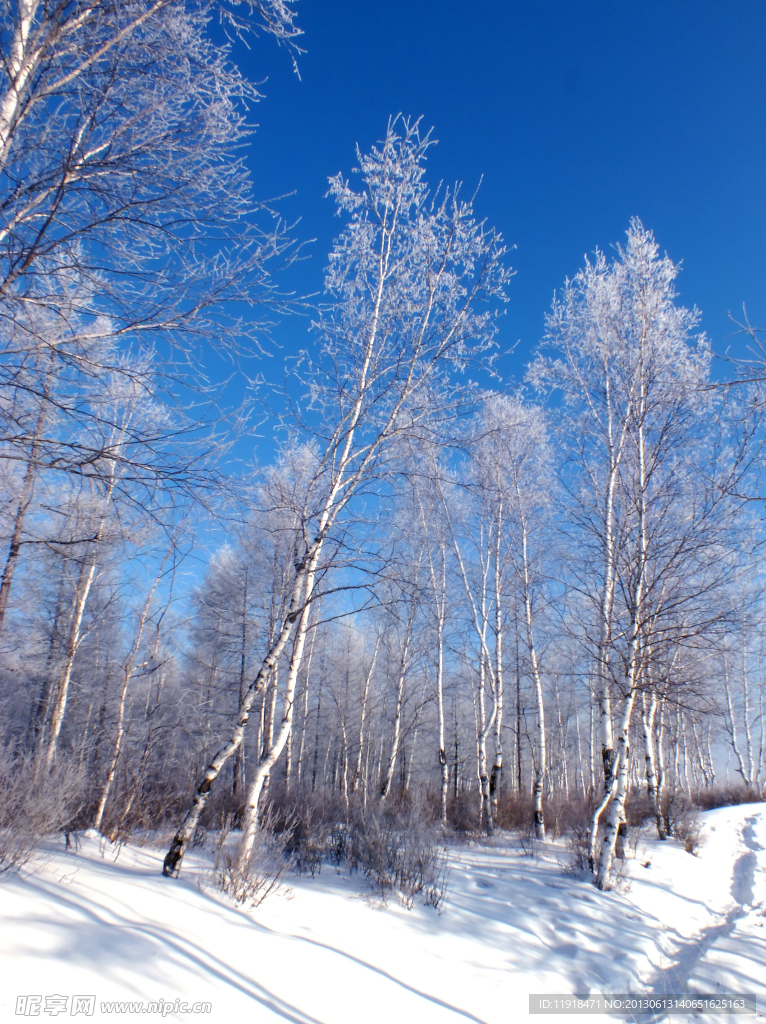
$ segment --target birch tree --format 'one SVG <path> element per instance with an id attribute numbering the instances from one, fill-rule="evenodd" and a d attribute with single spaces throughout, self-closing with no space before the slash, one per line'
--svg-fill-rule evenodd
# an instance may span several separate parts
<path id="1" fill-rule="evenodd" d="M 594 811 L 591 840 L 594 853 L 600 815 L 609 807 L 596 878 L 600 888 L 607 887 L 629 783 L 631 726 L 637 697 L 649 684 L 644 668 L 660 647 L 704 634 L 723 612 L 711 609 L 710 595 L 720 591 L 731 563 L 725 552 L 724 536 L 732 524 L 710 431 L 712 408 L 705 403 L 711 351 L 703 337 L 694 335 L 698 314 L 676 305 L 673 282 L 679 270 L 659 249 L 651 234 L 636 220 L 611 266 L 601 253 L 566 288 L 549 319 L 548 343 L 558 348 L 558 358 L 539 357 L 531 372 L 538 386 L 562 389 L 564 402 L 560 424 L 568 458 L 569 521 L 591 559 L 586 562 L 592 575 L 583 590 L 598 593 L 594 646 L 597 703 L 601 724 L 605 795 Z M 615 737 L 612 707 L 618 701 L 617 733 Z M 582 568 L 571 565 L 576 577 Z"/>
<path id="2" fill-rule="evenodd" d="M 334 301 L 317 325 L 320 341 L 318 360 L 306 356 L 299 370 L 307 388 L 307 413 L 316 445 L 316 465 L 296 511 L 294 557 L 289 601 L 275 640 L 248 689 L 229 741 L 212 759 L 165 860 L 165 874 L 176 873 L 212 786 L 224 764 L 241 744 L 253 702 L 283 651 L 290 650 L 283 717 L 270 758 L 277 758 L 288 738 L 292 720 L 292 695 L 304 653 L 311 605 L 318 595 L 317 581 L 328 566 L 321 560 L 335 533 L 352 527 L 355 501 L 361 491 L 391 478 L 405 436 L 427 428 L 445 409 L 434 408 L 434 395 L 441 396 L 447 410 L 472 399 L 473 388 L 460 384 L 459 375 L 470 361 L 485 358 L 491 349 L 496 303 L 503 298 L 509 272 L 503 265 L 504 249 L 497 235 L 475 220 L 471 206 L 452 191 L 431 198 L 424 179 L 424 161 L 432 139 L 421 135 L 417 122 L 391 122 L 384 141 L 367 155 L 359 154 L 361 188 L 356 192 L 340 174 L 329 182 L 339 212 L 349 219 L 331 254 L 325 289 Z M 245 861 L 257 829 L 257 780 L 250 795 L 241 851 Z"/>
<path id="3" fill-rule="evenodd" d="M 508 562 L 512 566 L 523 615 L 527 654 L 534 689 L 536 713 L 533 798 L 535 834 L 539 840 L 545 837 L 543 798 L 547 762 L 545 707 L 542 668 L 535 621 L 543 576 L 541 557 L 546 532 L 544 528 L 553 499 L 552 474 L 542 410 L 524 406 L 518 399 L 502 396 L 488 401 L 477 425 L 479 438 L 471 454 L 479 467 L 478 482 L 494 506 L 495 530 L 494 550 L 496 659 L 500 705 L 498 717 L 502 716 L 502 639 L 504 628 L 503 607 L 508 589 Z M 496 742 L 502 743 L 499 728 Z"/>
<path id="4" fill-rule="evenodd" d="M 230 61 L 230 45 L 214 44 L 205 31 L 208 20 L 218 13 L 238 36 L 260 28 L 293 47 L 298 30 L 285 0 L 246 0 L 244 4 L 185 0 L 2 0 L 0 98 L 0 187 L 1 205 L 0 317 L 13 321 L 16 309 L 53 298 L 50 282 L 63 273 L 74 271 L 90 282 L 118 331 L 168 328 L 208 309 L 245 270 L 262 275 L 263 261 L 275 238 L 257 234 L 244 216 L 252 201 L 242 159 L 234 152 L 248 132 L 243 106 L 258 99 L 258 93 Z M 235 223 L 243 258 L 210 259 L 210 242 L 225 240 Z M 162 268 L 163 275 L 154 274 L 148 287 L 146 273 Z"/>
<path id="5" fill-rule="evenodd" d="M 493 809 L 490 788 L 491 771 L 489 749 L 503 701 L 498 683 L 502 681 L 501 665 L 502 647 L 497 644 L 500 633 L 496 634 L 494 645 L 491 638 L 491 617 L 494 604 L 492 565 L 497 533 L 499 528 L 496 512 L 488 502 L 484 502 L 480 492 L 472 490 L 462 494 L 453 482 L 449 491 L 442 487 L 442 507 L 448 527 L 458 583 L 464 600 L 467 620 L 467 635 L 474 639 L 467 643 L 475 726 L 477 770 L 480 798 L 480 825 L 491 835 L 494 830 Z"/>
<path id="6" fill-rule="evenodd" d="M 440 769 L 440 818 L 443 828 L 447 827 L 449 771 L 446 747 L 445 688 L 445 657 L 448 597 L 448 552 L 449 538 L 443 514 L 439 478 L 441 470 L 433 449 L 429 447 L 423 453 L 419 464 L 414 461 L 411 483 L 416 516 L 421 533 L 427 568 L 425 585 L 431 607 L 435 633 L 435 676 L 434 687 L 436 700 L 438 761 Z"/>
<path id="7" fill-rule="evenodd" d="M 297 27 L 288 1 L 269 0 L 0 0 L 0 384 L 6 397 L 0 410 L 0 461 L 21 468 L 0 589 L 0 626 L 5 614 L 40 475 L 53 470 L 62 478 L 104 461 L 105 451 L 91 447 L 99 414 L 72 384 L 112 377 L 129 350 L 165 350 L 168 343 L 187 357 L 201 339 L 224 344 L 235 335 L 239 354 L 257 349 L 255 319 L 241 310 L 273 293 L 267 278 L 268 261 L 285 253 L 287 242 L 282 226 L 267 212 L 260 220 L 240 148 L 250 132 L 246 110 L 260 95 L 231 61 L 231 45 L 211 40 L 207 27 L 211 17 L 220 16 L 232 38 L 260 31 L 274 36 L 296 54 Z M 154 474 L 167 490 L 205 485 L 215 473 L 199 464 L 204 447 L 186 435 L 186 456 L 180 443 L 170 460 L 159 437 L 151 460 L 133 471 Z M 185 372 L 177 365 L 154 363 L 153 394 L 179 393 L 193 376 L 201 387 L 193 358 Z"/>

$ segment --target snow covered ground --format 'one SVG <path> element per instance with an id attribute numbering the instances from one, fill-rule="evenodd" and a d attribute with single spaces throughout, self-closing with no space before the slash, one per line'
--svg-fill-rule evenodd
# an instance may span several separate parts
<path id="1" fill-rule="evenodd" d="M 642 838 L 629 865 L 630 889 L 601 894 L 586 882 L 567 877 L 562 867 L 567 857 L 564 845 L 549 844 L 529 858 L 510 837 L 452 848 L 449 894 L 442 914 L 424 907 L 373 906 L 364 879 L 325 866 L 317 878 L 289 877 L 290 893 L 275 895 L 255 911 L 242 911 L 205 882 L 211 871 L 203 852 L 188 856 L 178 881 L 160 876 L 163 850 L 145 846 L 112 847 L 94 836 L 83 837 L 76 853 L 50 847 L 25 872 L 0 879 L 0 953 L 2 1021 L 16 1019 L 16 1011 L 46 1019 L 80 1016 L 100 1020 L 156 1018 L 160 1000 L 167 1019 L 308 1024 L 512 1024 L 517 1021 L 610 1020 L 611 1016 L 529 1016 L 529 994 L 726 992 L 759 995 L 759 1014 L 744 1019 L 766 1021 L 766 806 L 750 804 L 703 814 L 705 841 L 696 858 L 674 843 Z M 134 1001 L 132 1012 L 108 1012 L 109 1001 Z M 210 1012 L 191 1013 L 197 1003 L 211 1003 Z M 635 1017 L 649 1024 L 663 1015 Z M 706 1014 L 704 1020 L 738 1019 Z"/>

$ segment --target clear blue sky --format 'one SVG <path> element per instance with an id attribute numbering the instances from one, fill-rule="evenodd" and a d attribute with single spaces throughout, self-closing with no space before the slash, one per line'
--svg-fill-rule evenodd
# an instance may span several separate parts
<path id="1" fill-rule="evenodd" d="M 674 260 L 684 262 L 679 284 L 682 303 L 701 307 L 704 327 L 718 352 L 733 344 L 727 310 L 738 313 L 746 301 L 752 319 L 766 327 L 766 2 L 762 0 L 578 0 L 477 0 L 471 4 L 446 0 L 299 0 L 296 6 L 306 52 L 300 59 L 301 81 L 291 73 L 287 56 L 266 39 L 236 56 L 250 78 L 265 78 L 265 99 L 253 112 L 259 124 L 250 159 L 258 196 L 296 191 L 282 206 L 287 216 L 300 216 L 299 236 L 316 239 L 312 259 L 290 277 L 291 284 L 305 291 L 320 289 L 326 253 L 339 224 L 325 194 L 327 175 L 352 168 L 356 142 L 365 148 L 382 135 L 389 113 L 421 115 L 440 141 L 430 157 L 429 180 L 462 181 L 470 191 L 484 175 L 476 209 L 516 247 L 510 307 L 502 325 L 501 344 L 520 343 L 516 354 L 505 361 L 504 373 L 519 378 L 531 347 L 538 341 L 554 291 L 583 264 L 583 254 L 622 241 L 631 216 L 639 216 Z M 277 335 L 288 349 L 305 343 L 305 324 L 294 318 Z"/>

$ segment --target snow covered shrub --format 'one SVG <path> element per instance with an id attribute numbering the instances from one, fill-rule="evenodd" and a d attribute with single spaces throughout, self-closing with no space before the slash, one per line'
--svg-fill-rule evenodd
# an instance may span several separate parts
<path id="1" fill-rule="evenodd" d="M 50 771 L 35 762 L 32 756 L 14 751 L 11 745 L 0 746 L 0 872 L 23 867 L 43 838 L 64 831 L 77 813 L 82 799 L 82 777 L 80 771 L 61 758 Z"/>

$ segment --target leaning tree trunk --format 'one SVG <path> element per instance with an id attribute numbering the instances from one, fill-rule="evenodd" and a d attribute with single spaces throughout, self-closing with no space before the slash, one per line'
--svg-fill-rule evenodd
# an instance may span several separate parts
<path id="1" fill-rule="evenodd" d="M 177 876 L 187 846 L 195 832 L 212 786 L 231 755 L 237 751 L 242 743 L 254 699 L 262 690 L 312 596 L 308 581 L 313 581 L 325 540 L 337 517 L 351 498 L 387 435 L 392 429 L 404 401 L 404 395 L 397 401 L 374 443 L 367 445 L 363 454 L 354 451 L 354 439 L 362 416 L 364 399 L 370 387 L 369 376 L 371 370 L 387 271 L 387 259 L 383 258 L 377 287 L 375 302 L 361 366 L 356 395 L 351 408 L 323 454 L 332 466 L 333 480 L 323 503 L 314 539 L 296 566 L 289 608 L 280 628 L 242 702 L 236 724 L 227 743 L 219 750 L 204 773 L 181 825 L 175 835 L 163 864 L 163 875 Z"/>
<path id="2" fill-rule="evenodd" d="M 62 725 L 67 705 L 72 671 L 76 655 L 82 639 L 82 623 L 86 605 L 95 577 L 99 546 L 103 539 L 106 524 L 117 481 L 117 467 L 114 458 L 110 465 L 108 483 L 102 501 L 102 509 L 94 537 L 87 543 L 86 554 L 81 566 L 75 596 L 75 600 L 65 652 L 65 660 L 59 679 L 51 716 L 50 730 L 47 738 L 44 759 L 45 769 L 50 770 L 55 759 Z M 120 450 L 128 425 L 124 425 L 114 443 L 114 451 Z"/>
<path id="3" fill-rule="evenodd" d="M 132 675 L 131 670 L 126 668 L 118 708 L 118 717 L 111 758 L 107 774 L 92 823 L 93 830 L 100 831 L 106 806 L 111 790 L 123 744 L 125 732 L 124 723 L 127 693 Z"/>
<path id="4" fill-rule="evenodd" d="M 177 876 L 185 851 L 195 832 L 212 786 L 230 757 L 237 752 L 242 742 L 255 697 L 262 692 L 277 662 L 294 631 L 295 624 L 305 611 L 308 593 L 306 583 L 310 573 L 312 578 L 321 552 L 322 541 L 318 539 L 306 556 L 302 565 L 297 568 L 289 609 L 282 622 L 280 630 L 262 661 L 261 667 L 249 687 L 241 703 L 237 721 L 228 741 L 214 756 L 200 781 L 189 808 L 173 839 L 163 865 L 163 875 L 168 876 Z"/>
<path id="5" fill-rule="evenodd" d="M 247 870 L 252 854 L 257 834 L 259 821 L 259 806 L 262 793 L 273 768 L 286 745 L 292 726 L 292 717 L 297 677 L 303 658 L 306 637 L 308 633 L 310 606 L 305 600 L 296 631 L 285 690 L 283 716 L 276 738 L 269 749 L 261 756 L 255 771 L 253 781 L 248 791 L 242 835 L 237 855 L 237 865 L 242 872 Z M 306 582 L 306 598 L 313 588 L 313 572 L 308 572 Z"/>
<path id="6" fill-rule="evenodd" d="M 239 668 L 239 701 L 240 707 L 247 688 L 247 654 L 248 632 L 247 626 L 248 590 L 248 571 L 246 567 L 244 577 L 244 583 L 242 599 L 240 661 Z M 243 743 L 236 753 L 233 775 L 232 791 L 234 796 L 238 796 L 245 788 L 246 780 L 245 745 Z M 286 783 L 289 787 L 289 774 Z"/>

